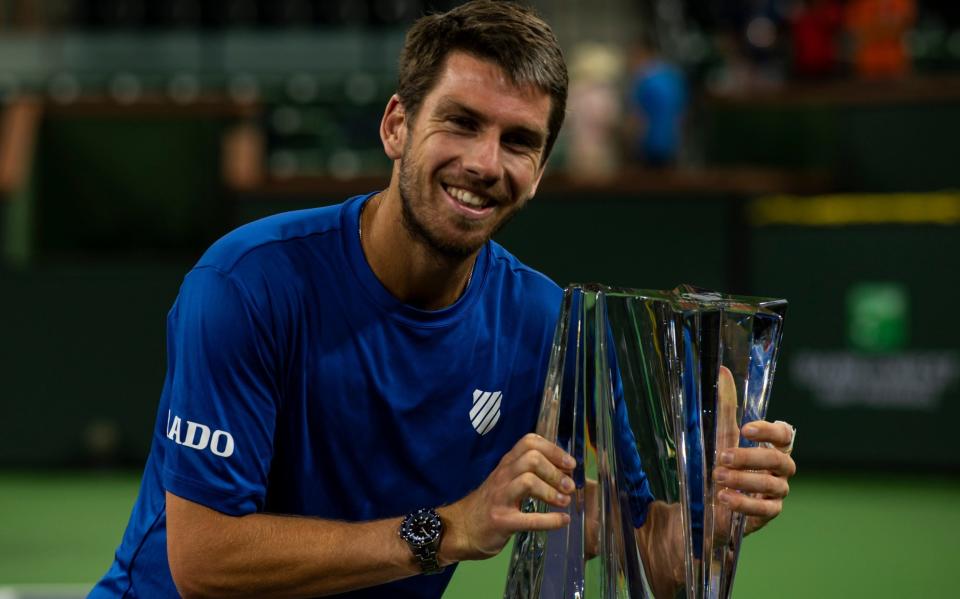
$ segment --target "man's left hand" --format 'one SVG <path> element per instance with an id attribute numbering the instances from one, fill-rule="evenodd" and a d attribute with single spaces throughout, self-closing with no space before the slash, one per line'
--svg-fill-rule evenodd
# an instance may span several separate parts
<path id="1" fill-rule="evenodd" d="M 746 448 L 740 447 L 730 447 L 720 452 L 714 472 L 714 480 L 722 487 L 716 497 L 731 510 L 748 515 L 746 529 L 747 534 L 758 530 L 780 514 L 783 508 L 783 500 L 789 493 L 789 480 L 796 472 L 796 464 L 790 456 L 795 430 L 784 422 L 753 421 L 743 426 L 741 432 L 744 437 L 764 446 Z"/>

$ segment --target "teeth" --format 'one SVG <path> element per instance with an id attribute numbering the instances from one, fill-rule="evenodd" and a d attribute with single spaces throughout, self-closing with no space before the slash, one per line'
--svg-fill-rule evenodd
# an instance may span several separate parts
<path id="1" fill-rule="evenodd" d="M 449 194 L 463 204 L 471 207 L 478 208 L 484 207 L 486 203 L 484 199 L 479 197 L 464 189 L 452 187 L 446 187 Z"/>

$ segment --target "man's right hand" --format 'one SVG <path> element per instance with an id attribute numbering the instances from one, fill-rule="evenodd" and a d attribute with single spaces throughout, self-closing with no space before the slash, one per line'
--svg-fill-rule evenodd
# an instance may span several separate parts
<path id="1" fill-rule="evenodd" d="M 575 487 L 571 474 L 576 463 L 572 456 L 542 437 L 532 433 L 525 436 L 507 453 L 481 486 L 461 500 L 437 509 L 446 526 L 438 558 L 443 565 L 465 560 L 486 559 L 499 553 L 513 534 L 519 531 L 559 529 L 569 524 L 570 517 L 564 512 L 526 513 L 521 511 L 522 502 L 528 497 L 539 499 L 552 506 L 562 508 L 568 505 Z"/>

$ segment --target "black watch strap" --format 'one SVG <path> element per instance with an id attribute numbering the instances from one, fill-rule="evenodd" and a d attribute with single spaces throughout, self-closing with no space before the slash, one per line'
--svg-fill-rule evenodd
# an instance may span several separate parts
<path id="1" fill-rule="evenodd" d="M 423 547 L 419 548 L 412 548 L 415 557 L 419 563 L 423 574 L 437 574 L 443 572 L 444 568 L 440 566 L 438 559 L 437 547 Z"/>

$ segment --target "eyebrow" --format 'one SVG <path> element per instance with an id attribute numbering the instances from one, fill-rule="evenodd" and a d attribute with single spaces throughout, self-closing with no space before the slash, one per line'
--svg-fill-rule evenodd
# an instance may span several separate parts
<path id="1" fill-rule="evenodd" d="M 438 101 L 438 112 L 443 113 L 450 113 L 459 112 L 482 123 L 486 123 L 489 119 L 479 112 L 453 99 L 446 97 Z M 507 132 L 520 135 L 529 143 L 538 148 L 542 148 L 545 144 L 546 136 L 546 132 L 538 128 L 532 128 L 522 125 L 515 125 L 507 129 Z"/>

